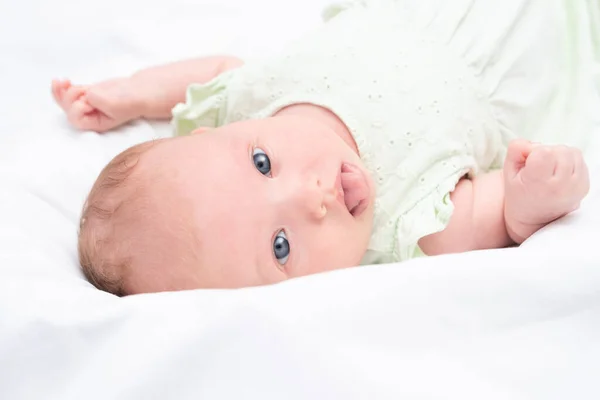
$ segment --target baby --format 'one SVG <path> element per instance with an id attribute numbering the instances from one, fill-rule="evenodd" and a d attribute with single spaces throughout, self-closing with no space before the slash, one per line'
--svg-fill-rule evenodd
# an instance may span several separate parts
<path id="1" fill-rule="evenodd" d="M 521 243 L 545 225 L 577 209 L 589 188 L 588 172 L 580 151 L 573 148 L 537 144 L 518 138 L 497 119 L 482 83 L 439 34 L 411 24 L 393 2 L 360 2 L 327 9 L 326 24 L 277 55 L 248 64 L 229 56 L 208 57 L 151 68 L 127 77 L 86 86 L 58 80 L 52 83 L 54 98 L 76 128 L 104 132 L 138 118 L 172 119 L 177 136 L 139 144 L 116 156 L 101 172 L 84 205 L 79 236 L 79 257 L 85 276 L 98 288 L 118 295 L 201 288 L 233 288 L 269 284 L 295 277 L 364 264 L 396 262 L 419 256 L 506 247 Z"/>

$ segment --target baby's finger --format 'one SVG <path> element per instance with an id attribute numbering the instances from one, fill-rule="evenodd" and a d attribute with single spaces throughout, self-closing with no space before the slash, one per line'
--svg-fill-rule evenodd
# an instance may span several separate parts
<path id="1" fill-rule="evenodd" d="M 114 96 L 107 95 L 107 91 L 101 86 L 92 86 L 86 93 L 86 97 L 90 105 L 103 112 L 104 114 L 109 115 L 113 117 L 112 113 L 112 109 L 114 109 Z"/>
<path id="2" fill-rule="evenodd" d="M 573 170 L 575 165 L 575 157 L 572 151 L 564 146 L 559 146 L 554 149 L 554 151 L 556 162 L 553 173 L 554 177 L 559 181 L 566 182 L 570 180 L 573 174 Z"/>
<path id="3" fill-rule="evenodd" d="M 511 178 L 517 175 L 517 174 L 525 165 L 527 158 L 532 150 L 533 146 L 529 141 L 522 139 L 513 140 L 509 145 L 504 165 L 505 174 L 506 174 Z"/>
<path id="4" fill-rule="evenodd" d="M 99 127 L 101 123 L 99 114 L 95 113 L 91 113 L 83 116 L 82 117 L 79 122 L 79 128 L 83 130 L 95 131 L 99 131 Z"/>
<path id="5" fill-rule="evenodd" d="M 533 148 L 526 161 L 526 171 L 529 179 L 536 180 L 546 180 L 552 176 L 556 164 L 556 160 L 551 149 L 545 146 L 541 146 Z"/>
<path id="6" fill-rule="evenodd" d="M 69 80 L 53 80 L 52 83 L 52 92 L 54 100 L 62 107 L 63 107 L 64 95 L 65 91 L 71 86 L 71 84 Z"/>
<path id="7" fill-rule="evenodd" d="M 95 112 L 84 115 L 80 122 L 81 122 L 81 129 L 90 130 L 101 133 L 113 128 L 116 124 L 115 120 L 104 114 L 96 110 Z"/>
<path id="8" fill-rule="evenodd" d="M 84 101 L 80 100 L 76 100 L 71 106 L 68 111 L 68 117 L 71 123 L 76 126 L 80 127 L 81 122 L 86 115 L 94 111 L 95 110 Z"/>
<path id="9" fill-rule="evenodd" d="M 61 99 L 60 92 L 59 93 L 60 86 L 60 82 L 57 80 L 53 80 L 51 86 L 51 90 L 54 100 L 58 103 L 60 103 Z"/>
<path id="10" fill-rule="evenodd" d="M 69 107 L 77 100 L 83 95 L 84 95 L 87 89 L 87 87 L 83 86 L 71 86 L 64 94 L 63 103 L 65 107 Z"/>
<path id="11" fill-rule="evenodd" d="M 96 108 L 89 104 L 89 103 L 85 94 L 84 93 L 76 102 L 76 103 L 80 103 L 78 106 L 82 112 L 86 114 L 91 112 L 95 110 L 95 109 Z"/>

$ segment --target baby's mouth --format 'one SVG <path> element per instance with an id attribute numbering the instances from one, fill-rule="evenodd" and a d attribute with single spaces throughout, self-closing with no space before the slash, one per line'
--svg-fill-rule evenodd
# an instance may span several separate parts
<path id="1" fill-rule="evenodd" d="M 350 164 L 344 163 L 341 168 L 341 188 L 343 192 L 343 198 L 347 209 L 353 217 L 358 217 L 365 211 L 368 205 L 370 189 L 365 176 L 362 170 L 355 166 Z"/>

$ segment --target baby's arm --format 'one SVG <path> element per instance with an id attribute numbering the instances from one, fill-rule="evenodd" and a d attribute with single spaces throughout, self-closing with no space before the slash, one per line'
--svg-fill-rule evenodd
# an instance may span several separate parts
<path id="1" fill-rule="evenodd" d="M 581 201 L 589 191 L 589 182 L 588 171 L 580 151 L 563 146 L 547 146 L 535 145 L 523 140 L 517 140 L 510 144 L 503 170 L 485 174 L 472 180 L 461 179 L 451 196 L 455 209 L 447 228 L 443 231 L 422 238 L 419 242 L 421 248 L 427 255 L 435 255 L 483 249 L 498 248 L 521 243 L 545 225 L 577 209 Z"/>
<path id="2" fill-rule="evenodd" d="M 171 117 L 171 110 L 177 103 L 185 101 L 186 86 L 193 83 L 206 83 L 225 71 L 241 66 L 243 61 L 231 56 L 213 56 L 209 57 L 176 62 L 143 70 L 125 78 L 118 78 L 91 85 L 73 85 L 68 81 L 53 81 L 52 90 L 55 100 L 66 113 L 71 124 L 80 129 L 102 132 L 116 127 L 137 118 L 164 119 Z"/>
<path id="3" fill-rule="evenodd" d="M 244 63 L 235 57 L 219 56 L 187 60 L 149 68 L 136 73 L 130 78 L 132 87 L 141 93 L 140 99 L 142 116 L 146 118 L 159 119 L 171 118 L 171 109 L 177 104 L 185 101 L 186 88 L 193 83 L 206 83 L 226 71 L 240 66 Z"/>
<path id="4" fill-rule="evenodd" d="M 454 205 L 454 211 L 446 230 L 424 237 L 419 242 L 419 246 L 426 255 L 436 255 L 484 249 L 507 247 L 514 243 L 507 231 L 504 214 L 504 184 L 502 171 L 495 171 L 490 173 L 482 175 L 471 180 L 465 179 L 460 180 L 455 189 L 451 194 L 451 199 Z"/>

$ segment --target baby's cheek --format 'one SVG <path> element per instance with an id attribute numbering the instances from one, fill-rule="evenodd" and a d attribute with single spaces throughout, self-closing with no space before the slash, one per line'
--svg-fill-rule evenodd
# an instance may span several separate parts
<path id="1" fill-rule="evenodd" d="M 337 232 L 333 239 L 329 248 L 330 259 L 331 265 L 331 269 L 347 268 L 359 265 L 366 251 L 370 236 L 370 232 L 357 225 L 354 229 L 347 229 L 343 232 Z"/>

